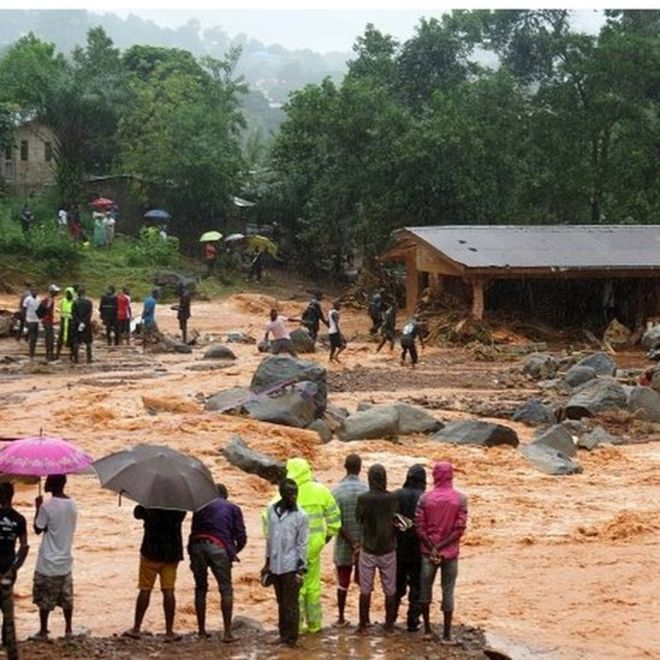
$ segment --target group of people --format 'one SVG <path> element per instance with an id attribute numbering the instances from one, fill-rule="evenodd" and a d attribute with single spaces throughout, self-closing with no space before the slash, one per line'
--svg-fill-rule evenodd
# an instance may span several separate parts
<path id="1" fill-rule="evenodd" d="M 57 225 L 60 231 L 65 232 L 69 232 L 74 241 L 81 241 L 85 240 L 84 232 L 79 203 L 75 203 L 70 205 L 64 204 L 60 207 L 57 213 Z"/>
<path id="2" fill-rule="evenodd" d="M 104 212 L 95 211 L 92 213 L 93 225 L 93 233 L 92 242 L 95 247 L 111 247 L 114 239 L 116 220 L 115 214 L 111 209 Z"/>
<path id="3" fill-rule="evenodd" d="M 377 571 L 385 597 L 384 630 L 392 632 L 403 598 L 408 597 L 406 624 L 408 632 L 417 632 L 423 624 L 423 634 L 429 639 L 435 638 L 431 625 L 430 608 L 436 574 L 441 573 L 442 642 L 452 643 L 452 620 L 460 541 L 467 524 L 467 500 L 453 485 L 453 468 L 449 462 L 437 462 L 432 469 L 433 487 L 427 491 L 426 469 L 420 464 L 410 466 L 403 488 L 388 492 L 386 468 L 379 463 L 370 466 L 366 485 L 360 478 L 362 459 L 355 453 L 345 457 L 345 476 L 332 490 L 317 481 L 306 458 L 289 458 L 278 492 L 261 514 L 266 554 L 260 580 L 265 587 L 273 585 L 278 608 L 278 643 L 294 646 L 300 634 L 320 632 L 323 626 L 321 553 L 326 544 L 336 537 L 333 559 L 337 578 L 337 626 L 347 626 L 346 605 L 352 579 L 359 587 L 359 609 L 358 632 L 365 632 L 370 625 L 371 598 Z M 218 498 L 193 514 L 187 549 L 195 585 L 194 605 L 199 636 L 208 637 L 206 618 L 209 568 L 218 584 L 224 642 L 234 641 L 232 630 L 233 606 L 232 566 L 248 541 L 241 507 L 229 500 L 226 486 L 218 484 Z M 39 638 L 48 638 L 49 613 L 58 606 L 63 610 L 66 635 L 72 635 L 73 596 L 72 549 L 77 517 L 76 502 L 65 493 L 66 476 L 48 476 L 44 490 L 52 496 L 45 502 L 37 496 L 34 532 L 42 536 L 33 581 L 33 601 L 40 611 Z M 176 608 L 175 590 L 178 565 L 184 558 L 182 527 L 186 512 L 136 506 L 132 515 L 144 524 L 138 572 L 138 588 L 133 625 L 124 635 L 140 638 L 144 619 L 157 578 L 161 585 L 166 641 L 179 640 L 174 628 Z M 0 601 L 3 617 L 3 642 L 10 660 L 18 659 L 13 611 L 13 583 L 29 552 L 26 519 L 12 507 L 13 484 L 0 482 Z"/>

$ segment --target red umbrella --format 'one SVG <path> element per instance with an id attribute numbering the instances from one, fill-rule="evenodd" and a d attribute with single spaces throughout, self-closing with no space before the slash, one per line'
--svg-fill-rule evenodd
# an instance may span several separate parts
<path id="1" fill-rule="evenodd" d="M 91 205 L 96 208 L 105 208 L 110 207 L 116 203 L 112 200 L 104 197 L 98 197 L 91 202 Z"/>

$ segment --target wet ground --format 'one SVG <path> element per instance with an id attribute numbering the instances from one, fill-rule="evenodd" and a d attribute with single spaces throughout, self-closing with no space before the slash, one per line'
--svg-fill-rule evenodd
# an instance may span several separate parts
<path id="1" fill-rule="evenodd" d="M 402 438 L 398 445 L 382 440 L 321 445 L 313 433 L 203 411 L 202 400 L 220 389 L 247 383 L 262 357 L 253 345 L 233 345 L 239 359 L 227 367 L 201 360 L 203 347 L 189 355 L 145 354 L 136 346 L 107 349 L 97 340 L 94 365 L 27 363 L 25 343 L 0 339 L 0 436 L 11 437 L 43 431 L 68 437 L 97 457 L 138 442 L 164 443 L 203 459 L 245 512 L 250 542 L 234 571 L 236 611 L 263 624 L 268 633 L 240 632 L 243 638 L 227 657 L 256 658 L 273 656 L 266 643 L 276 620 L 273 594 L 257 583 L 264 555 L 258 513 L 274 492 L 270 485 L 229 465 L 218 451 L 237 432 L 254 448 L 284 458 L 301 454 L 311 460 L 319 480 L 331 486 L 341 478 L 344 455 L 359 450 L 366 465 L 379 461 L 387 467 L 390 487 L 399 487 L 410 464 L 448 458 L 456 467 L 456 485 L 469 496 L 470 526 L 464 540 L 457 594 L 456 624 L 482 628 L 517 657 L 566 658 L 651 658 L 660 653 L 659 610 L 660 453 L 657 442 L 624 446 L 604 446 L 578 456 L 585 472 L 571 477 L 549 477 L 533 470 L 515 449 L 442 446 L 421 436 Z M 129 627 L 133 613 L 141 527 L 131 516 L 132 504 L 100 488 L 92 475 L 70 478 L 69 487 L 79 506 L 79 523 L 75 541 L 75 628 L 89 630 L 95 640 L 25 645 L 26 658 L 87 657 L 212 657 L 229 652 L 225 645 L 186 638 L 173 649 L 157 637 L 136 643 L 112 637 Z M 342 365 L 329 366 L 330 401 L 353 410 L 359 401 L 410 401 L 426 407 L 444 422 L 474 414 L 503 423 L 519 402 L 543 392 L 515 372 L 515 355 L 485 363 L 463 349 L 427 348 L 416 372 L 398 365 L 398 354 L 377 353 L 365 334 L 366 318 L 348 310 L 344 329 L 352 340 Z M 331 631 L 282 657 L 455 657 L 433 645 L 428 649 L 404 633 L 386 639 L 375 629 L 365 641 L 343 633 L 335 640 Z M 242 328 L 260 338 L 271 299 L 247 294 L 223 301 L 193 303 L 192 324 L 204 337 Z M 22 639 L 37 630 L 37 614 L 31 602 L 31 576 L 39 540 L 31 534 L 32 551 L 16 585 L 18 633 Z M 177 627 L 182 633 L 195 630 L 192 577 L 185 562 L 179 567 Z M 335 589 L 330 548 L 324 556 L 324 619 L 328 627 L 334 619 Z M 20 486 L 14 504 L 30 519 L 35 487 Z M 154 598 L 144 626 L 157 634 L 164 628 L 158 598 Z M 176 333 L 175 313 L 164 304 L 158 311 L 161 327 Z M 217 594 L 209 594 L 209 627 L 219 628 Z M 299 299 L 283 302 L 285 313 L 299 315 L 304 305 Z M 657 439 L 657 429 L 647 424 L 633 435 Z M 55 613 L 50 627 L 55 636 L 62 635 L 62 619 Z M 356 621 L 357 593 L 349 596 L 349 616 Z M 524 443 L 533 435 L 526 427 L 513 424 Z M 640 362 L 639 354 L 622 356 L 626 363 Z M 375 620 L 382 610 L 382 600 L 374 599 Z M 0 306 L 14 306 L 14 299 L 0 299 Z M 316 357 L 327 366 L 325 352 Z"/>

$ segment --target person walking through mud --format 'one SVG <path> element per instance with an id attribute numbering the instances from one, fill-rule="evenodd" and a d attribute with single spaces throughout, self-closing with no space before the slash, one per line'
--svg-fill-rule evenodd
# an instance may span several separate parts
<path id="1" fill-rule="evenodd" d="M 79 350 L 80 344 L 84 343 L 86 348 L 86 361 L 88 364 L 92 362 L 92 343 L 93 339 L 92 330 L 92 320 L 93 306 L 91 300 L 86 297 L 84 288 L 78 287 L 78 296 L 74 301 L 72 307 L 73 341 L 73 356 L 75 364 L 79 362 Z"/>
<path id="2" fill-rule="evenodd" d="M 416 345 L 416 341 L 418 338 L 422 348 L 424 348 L 424 344 L 419 323 L 418 316 L 414 315 L 410 321 L 404 326 L 400 340 L 402 350 L 401 357 L 401 366 L 405 366 L 406 354 L 410 353 L 412 368 L 415 368 L 418 361 L 418 355 Z"/>
<path id="3" fill-rule="evenodd" d="M 371 595 L 373 591 L 375 574 L 378 569 L 385 598 L 385 619 L 384 628 L 386 632 L 392 632 L 396 614 L 396 542 L 394 522 L 394 514 L 398 512 L 398 503 L 396 497 L 387 491 L 387 477 L 385 468 L 380 464 L 374 464 L 369 468 L 368 475 L 369 491 L 357 497 L 356 520 L 361 525 L 362 537 L 362 547 L 359 560 L 359 577 L 360 591 L 358 632 L 365 632 L 370 613 Z"/>
<path id="4" fill-rule="evenodd" d="M 188 321 L 191 316 L 191 293 L 188 287 L 181 283 L 178 286 L 177 291 L 179 298 L 178 304 L 172 308 L 177 312 L 177 318 L 182 335 L 182 341 L 185 345 L 187 342 L 187 327 Z"/>
<path id="5" fill-rule="evenodd" d="M 378 292 L 373 295 L 368 307 L 368 313 L 372 323 L 372 326 L 369 331 L 372 335 L 377 333 L 382 324 L 385 305 L 380 292 Z"/>
<path id="6" fill-rule="evenodd" d="M 340 325 L 340 303 L 334 300 L 332 308 L 328 314 L 328 332 L 330 347 L 329 361 L 332 362 L 333 360 L 339 363 L 339 356 L 346 348 L 347 343 L 341 332 Z"/>
<path id="7" fill-rule="evenodd" d="M 150 598 L 157 576 L 160 580 L 166 631 L 165 636 L 166 641 L 178 641 L 181 635 L 176 635 L 173 630 L 176 606 L 175 595 L 175 586 L 178 563 L 183 560 L 183 548 L 181 528 L 186 512 L 146 507 L 139 505 L 134 508 L 133 517 L 143 521 L 144 532 L 140 552 L 140 557 L 138 587 L 139 591 L 135 607 L 134 626 L 123 634 L 136 640 L 140 638 L 143 619 L 150 602 Z"/>
<path id="8" fill-rule="evenodd" d="M 117 326 L 118 301 L 114 286 L 110 285 L 105 293 L 100 300 L 99 311 L 102 322 L 105 328 L 107 345 L 110 346 L 113 340 L 115 345 L 118 345 L 119 341 Z"/>
<path id="9" fill-rule="evenodd" d="M 73 588 L 72 569 L 73 563 L 72 548 L 77 519 L 77 509 L 75 501 L 65 494 L 66 475 L 49 475 L 46 480 L 44 491 L 53 495 L 48 501 L 44 502 L 41 494 L 35 499 L 36 513 L 34 524 L 34 530 L 37 535 L 43 535 L 36 562 L 33 585 L 33 602 L 39 609 L 40 629 L 36 637 L 47 640 L 49 634 L 48 623 L 50 612 L 58 606 L 62 608 L 65 622 L 65 636 L 71 637 L 73 633 L 72 626 L 73 602 L 74 595 Z"/>
<path id="10" fill-rule="evenodd" d="M 348 625 L 345 616 L 345 608 L 352 575 L 356 583 L 359 584 L 359 573 L 358 564 L 362 538 L 361 527 L 355 518 L 358 496 L 368 491 L 367 485 L 359 479 L 362 463 L 360 456 L 356 454 L 350 454 L 346 457 L 344 465 L 346 472 L 345 476 L 332 491 L 341 515 L 341 525 L 336 540 L 333 557 L 337 575 L 337 592 L 338 618 L 335 625 L 340 626 Z"/>
<path id="11" fill-rule="evenodd" d="M 219 498 L 194 513 L 188 547 L 190 566 L 195 581 L 195 609 L 198 625 L 198 635 L 204 638 L 209 636 L 206 630 L 206 603 L 208 588 L 208 569 L 210 568 L 216 580 L 220 593 L 223 628 L 223 642 L 235 642 L 232 631 L 233 596 L 231 569 L 233 561 L 238 561 L 238 555 L 246 545 L 247 537 L 242 512 L 239 506 L 229 501 L 226 486 L 217 483 Z"/>
<path id="12" fill-rule="evenodd" d="M 132 314 L 130 293 L 128 288 L 125 285 L 121 290 L 117 297 L 117 333 L 120 345 L 124 341 L 130 345 L 131 323 Z"/>
<path id="13" fill-rule="evenodd" d="M 264 342 L 268 344 L 269 334 L 272 333 L 273 339 L 271 350 L 272 354 L 276 355 L 283 351 L 295 358 L 299 357 L 298 356 L 290 337 L 290 333 L 286 327 L 286 322 L 300 322 L 300 319 L 279 315 L 277 309 L 274 308 L 270 310 L 269 321 L 266 325 L 265 329 Z"/>
<path id="14" fill-rule="evenodd" d="M 396 309 L 395 303 L 388 304 L 388 306 L 383 316 L 383 320 L 380 329 L 381 335 L 381 339 L 375 352 L 379 352 L 388 341 L 389 342 L 391 352 L 394 348 L 395 343 Z"/>
<path id="15" fill-rule="evenodd" d="M 316 343 L 321 322 L 328 327 L 328 322 L 324 316 L 321 304 L 322 295 L 320 292 L 316 292 L 301 317 L 302 323 L 307 329 L 313 342 Z"/>
<path id="16" fill-rule="evenodd" d="M 275 642 L 291 647 L 295 646 L 299 635 L 300 619 L 300 603 L 299 594 L 307 569 L 309 529 L 308 515 L 297 505 L 298 487 L 295 480 L 286 478 L 279 485 L 279 499 L 267 507 L 263 525 L 266 538 L 266 560 L 261 572 L 263 584 L 273 583 L 275 590 L 278 607 L 278 625 L 279 637 Z"/>
<path id="17" fill-rule="evenodd" d="M 408 594 L 408 605 L 406 621 L 408 632 L 415 632 L 419 630 L 421 610 L 419 600 L 421 573 L 421 557 L 420 542 L 414 527 L 414 522 L 417 503 L 426 488 L 426 470 L 421 464 L 414 464 L 408 470 L 403 487 L 393 492 L 398 502 L 398 511 L 404 524 L 402 528 L 397 527 L 396 535 L 397 539 L 397 595 L 396 606 L 397 616 L 402 599 Z"/>
<path id="18" fill-rule="evenodd" d="M 24 563 L 29 551 L 27 540 L 27 530 L 26 519 L 12 507 L 12 501 L 15 487 L 9 482 L 2 482 L 0 486 L 0 608 L 3 617 L 2 628 L 2 645 L 5 649 L 7 660 L 19 660 L 19 654 L 17 645 L 14 615 L 14 599 L 13 588 L 18 571 Z M 17 540 L 19 544 L 19 550 L 16 554 L 16 544 Z"/>
<path id="19" fill-rule="evenodd" d="M 453 488 L 453 465 L 448 462 L 437 462 L 433 468 L 434 488 L 420 497 L 415 514 L 415 526 L 420 540 L 422 557 L 421 570 L 420 595 L 419 599 L 424 625 L 425 638 L 430 639 L 434 638 L 430 622 L 430 604 L 432 600 L 432 586 L 439 568 L 441 573 L 443 625 L 443 643 L 452 644 L 451 628 L 454 606 L 454 593 L 458 570 L 459 543 L 466 527 L 468 514 L 467 497 Z"/>

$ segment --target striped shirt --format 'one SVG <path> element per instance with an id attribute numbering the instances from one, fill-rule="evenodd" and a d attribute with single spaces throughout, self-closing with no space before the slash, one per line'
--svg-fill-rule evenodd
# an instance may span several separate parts
<path id="1" fill-rule="evenodd" d="M 357 523 L 355 514 L 358 496 L 368 491 L 368 486 L 355 475 L 347 475 L 332 491 L 334 497 L 341 513 L 341 525 L 354 540 L 361 541 L 361 526 Z M 345 566 L 353 564 L 353 549 L 340 533 L 337 537 L 334 552 L 334 563 L 338 566 Z"/>

